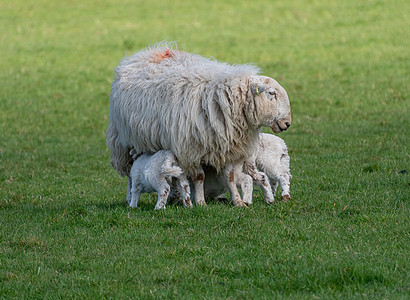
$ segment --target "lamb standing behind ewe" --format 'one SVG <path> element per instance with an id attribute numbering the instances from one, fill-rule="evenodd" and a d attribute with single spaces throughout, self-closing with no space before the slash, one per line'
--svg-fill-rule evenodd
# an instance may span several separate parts
<path id="1" fill-rule="evenodd" d="M 170 151 L 161 150 L 152 155 L 144 154 L 136 156 L 130 172 L 131 184 L 131 200 L 128 206 L 135 208 L 142 193 L 158 192 L 158 200 L 155 209 L 161 209 L 165 207 L 170 191 L 170 186 L 172 183 L 172 178 L 176 178 L 177 187 L 185 206 L 192 206 L 190 199 L 190 192 L 189 183 L 182 170 L 177 164 L 174 154 Z M 132 155 L 134 150 L 129 153 Z"/>
<path id="2" fill-rule="evenodd" d="M 121 175 L 128 176 L 131 168 L 129 151 L 133 147 L 139 153 L 154 153 L 160 150 L 171 150 L 175 155 L 182 169 L 194 180 L 196 204 L 205 205 L 203 189 L 204 174 L 201 164 L 209 165 L 222 172 L 228 181 L 232 202 L 237 205 L 244 205 L 239 195 L 235 182 L 233 168 L 252 155 L 257 143 L 259 129 L 263 126 L 269 126 L 277 133 L 287 129 L 291 124 L 290 105 L 286 91 L 272 78 L 258 75 L 258 68 L 250 65 L 230 65 L 196 55 L 173 49 L 171 44 L 161 43 L 123 59 L 115 69 L 115 78 L 112 84 L 110 103 L 110 121 L 106 136 L 108 146 L 111 152 L 112 164 Z"/>
<path id="3" fill-rule="evenodd" d="M 245 172 L 255 178 L 252 174 L 256 165 L 257 171 L 261 171 L 268 176 L 271 184 L 274 198 L 279 182 L 282 190 L 281 197 L 282 201 L 286 201 L 290 199 L 290 181 L 292 177 L 290 173 L 290 159 L 286 145 L 283 139 L 271 134 L 260 133 L 259 136 L 259 141 L 257 149 L 253 156 L 245 162 L 244 167 Z M 265 197 L 265 201 L 270 202 Z"/>

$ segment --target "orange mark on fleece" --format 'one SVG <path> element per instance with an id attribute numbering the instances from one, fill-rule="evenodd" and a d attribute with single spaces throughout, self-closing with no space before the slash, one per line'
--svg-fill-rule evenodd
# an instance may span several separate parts
<path id="1" fill-rule="evenodd" d="M 153 55 L 150 61 L 150 62 L 155 63 L 159 63 L 163 60 L 167 58 L 170 58 L 174 56 L 174 54 L 172 50 L 170 49 L 166 49 L 164 52 L 160 51 L 153 53 Z"/>

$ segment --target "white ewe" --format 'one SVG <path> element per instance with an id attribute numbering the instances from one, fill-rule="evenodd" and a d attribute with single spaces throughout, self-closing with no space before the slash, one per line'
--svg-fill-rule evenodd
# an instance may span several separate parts
<path id="1" fill-rule="evenodd" d="M 233 168 L 242 163 L 253 154 L 257 142 L 259 129 L 263 126 L 269 126 L 277 133 L 287 129 L 291 124 L 290 105 L 286 91 L 272 78 L 258 75 L 258 68 L 250 65 L 230 65 L 205 58 L 201 56 L 172 49 L 172 44 L 162 43 L 123 59 L 115 69 L 115 78 L 112 84 L 110 103 L 110 121 L 106 136 L 108 146 L 111 151 L 112 164 L 121 175 L 128 176 L 131 168 L 129 150 L 134 147 L 138 153 L 154 153 L 160 150 L 171 150 L 175 155 L 182 169 L 194 180 L 196 204 L 205 205 L 203 186 L 204 173 L 200 165 L 210 165 L 227 176 L 232 202 L 238 205 L 244 205 L 236 187 Z"/>
<path id="2" fill-rule="evenodd" d="M 158 192 L 158 200 L 156 204 L 155 209 L 165 208 L 172 182 L 172 178 L 176 178 L 177 186 L 185 206 L 192 206 L 190 199 L 190 190 L 189 183 L 182 170 L 178 165 L 174 155 L 171 151 L 161 150 L 152 155 L 146 154 L 136 155 L 133 149 L 130 153 L 135 160 L 130 171 L 130 178 L 131 184 L 130 188 L 131 196 L 130 207 L 137 207 L 140 196 L 143 193 Z"/>

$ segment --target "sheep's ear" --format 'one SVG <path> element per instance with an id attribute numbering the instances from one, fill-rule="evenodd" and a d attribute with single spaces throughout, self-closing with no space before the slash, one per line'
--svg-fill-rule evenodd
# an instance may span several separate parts
<path id="1" fill-rule="evenodd" d="M 253 85 L 251 88 L 253 95 L 260 95 L 260 93 L 262 93 L 266 88 L 266 86 L 264 85 L 259 84 L 257 85 Z"/>

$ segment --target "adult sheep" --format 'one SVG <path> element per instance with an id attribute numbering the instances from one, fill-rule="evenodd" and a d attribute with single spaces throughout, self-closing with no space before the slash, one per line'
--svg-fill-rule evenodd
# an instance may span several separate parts
<path id="1" fill-rule="evenodd" d="M 251 65 L 230 65 L 196 55 L 173 49 L 172 44 L 164 42 L 122 59 L 120 63 L 115 69 L 115 78 L 112 84 L 110 100 L 110 121 L 106 136 L 108 146 L 111 151 L 112 164 L 121 176 L 129 176 L 132 159 L 129 152 L 132 147 L 139 153 L 154 153 L 160 150 L 171 150 L 175 155 L 181 168 L 194 180 L 196 204 L 204 205 L 203 185 L 204 175 L 201 165 L 209 165 L 229 176 L 231 198 L 236 205 L 244 205 L 234 183 L 233 167 L 252 155 L 258 140 L 259 129 L 263 126 L 270 126 L 276 134 L 290 127 L 291 119 L 289 99 L 285 90 L 272 78 L 258 75 L 260 69 Z"/>

